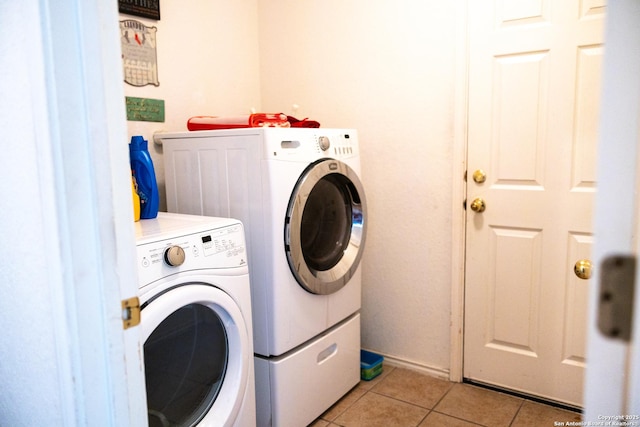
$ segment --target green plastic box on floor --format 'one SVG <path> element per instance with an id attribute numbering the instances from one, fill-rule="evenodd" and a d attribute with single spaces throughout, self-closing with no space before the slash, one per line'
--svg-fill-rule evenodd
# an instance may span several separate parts
<path id="1" fill-rule="evenodd" d="M 361 350 L 361 363 L 360 361 L 361 369 L 361 379 L 368 381 L 373 379 L 381 373 L 383 369 L 383 363 L 384 357 L 375 353 L 364 350 Z"/>

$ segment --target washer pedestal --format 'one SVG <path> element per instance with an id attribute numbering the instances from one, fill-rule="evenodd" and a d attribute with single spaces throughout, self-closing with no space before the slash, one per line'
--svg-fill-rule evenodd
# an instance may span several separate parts
<path id="1" fill-rule="evenodd" d="M 360 314 L 356 313 L 341 323 L 307 343 L 280 357 L 270 358 L 255 357 L 256 381 L 256 394 L 262 398 L 257 400 L 257 426 L 297 427 L 308 425 L 350 390 L 360 382 Z"/>

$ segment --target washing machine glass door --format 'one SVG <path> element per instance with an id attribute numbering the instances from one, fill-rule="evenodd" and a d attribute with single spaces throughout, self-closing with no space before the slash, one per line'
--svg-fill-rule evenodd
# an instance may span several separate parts
<path id="1" fill-rule="evenodd" d="M 310 165 L 301 176 L 296 185 L 290 199 L 285 224 L 285 248 L 290 268 L 299 284 L 310 292 L 324 295 L 333 293 L 342 288 L 354 274 L 359 264 L 362 254 L 366 232 L 366 205 L 363 187 L 355 171 L 344 163 L 334 159 L 322 159 Z"/>
<path id="2" fill-rule="evenodd" d="M 205 284 L 190 284 L 171 288 L 142 305 L 142 327 L 144 343 L 144 362 L 149 426 L 193 426 L 205 421 L 209 425 L 221 425 L 237 416 L 246 386 L 248 371 L 252 358 L 246 326 L 238 307 L 231 297 L 219 289 Z"/>

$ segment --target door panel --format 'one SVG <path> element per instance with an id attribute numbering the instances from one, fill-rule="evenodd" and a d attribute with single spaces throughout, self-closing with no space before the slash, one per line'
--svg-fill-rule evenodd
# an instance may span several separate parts
<path id="1" fill-rule="evenodd" d="M 542 22 L 546 20 L 549 13 L 549 9 L 550 1 L 534 0 L 522 0 L 517 2 L 511 1 L 503 1 L 497 2 L 497 11 L 496 16 L 501 26 L 530 24 Z"/>
<path id="2" fill-rule="evenodd" d="M 496 184 L 541 185 L 543 172 L 545 121 L 540 119 L 546 115 L 547 97 L 546 91 L 548 76 L 548 52 L 527 52 L 519 54 L 499 56 L 494 59 L 493 70 L 494 72 L 491 97 L 493 108 L 492 124 L 494 131 L 494 139 L 491 149 L 492 159 L 496 167 Z"/>
<path id="3" fill-rule="evenodd" d="M 603 54 L 603 48 L 600 44 L 593 46 L 582 46 L 578 48 L 576 71 L 576 104 L 574 120 L 575 125 L 573 137 L 572 166 L 573 189 L 595 189 L 596 166 L 598 111 L 597 107 L 600 103 L 600 87 L 601 65 Z"/>
<path id="4" fill-rule="evenodd" d="M 487 208 L 482 212 L 467 211 L 467 252 L 466 256 L 464 374 L 467 378 L 579 406 L 582 402 L 582 378 L 585 365 L 586 304 L 589 282 L 576 277 L 572 269 L 576 261 L 589 258 L 592 241 L 592 207 L 594 200 L 597 127 L 602 51 L 602 26 L 604 7 L 600 2 L 573 1 L 516 1 L 470 1 L 469 26 L 470 63 L 469 74 L 468 173 L 467 196 L 470 204 L 476 197 L 484 200 Z M 486 172 L 486 181 L 478 184 L 471 177 L 478 168 Z"/>
<path id="5" fill-rule="evenodd" d="M 567 292 L 565 300 L 563 323 L 565 327 L 563 331 L 563 342 L 562 363 L 573 365 L 585 369 L 586 355 L 586 331 L 589 283 L 577 277 L 572 270 L 568 270 L 566 274 Z M 570 264 L 572 260 L 589 259 L 592 253 L 593 237 L 586 233 L 570 232 L 568 237 L 567 258 L 567 263 Z"/>
<path id="6" fill-rule="evenodd" d="M 537 350 L 538 322 L 536 318 L 539 304 L 539 277 L 537 273 L 541 252 L 541 230 L 492 227 L 490 233 L 490 258 L 494 269 L 487 283 L 492 287 L 488 290 L 490 311 L 486 331 L 488 347 L 528 355 L 535 357 Z M 517 270 L 510 267 L 514 265 L 518 265 Z"/>

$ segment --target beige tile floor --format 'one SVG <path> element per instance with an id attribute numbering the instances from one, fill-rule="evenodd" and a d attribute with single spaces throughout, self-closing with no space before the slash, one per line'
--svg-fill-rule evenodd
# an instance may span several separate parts
<path id="1" fill-rule="evenodd" d="M 363 381 L 313 423 L 312 427 L 338 426 L 351 427 L 389 427 L 393 426 L 434 427 L 460 427 L 481 426 L 498 427 L 502 426 L 535 427 L 553 426 L 555 422 L 581 421 L 580 414 L 467 384 L 453 383 L 405 369 L 385 365 L 382 374 L 371 381 Z"/>

